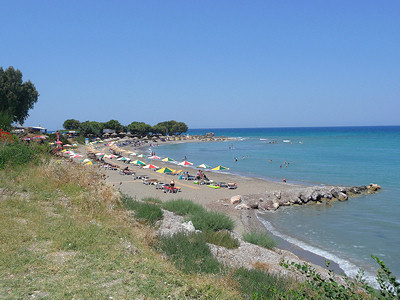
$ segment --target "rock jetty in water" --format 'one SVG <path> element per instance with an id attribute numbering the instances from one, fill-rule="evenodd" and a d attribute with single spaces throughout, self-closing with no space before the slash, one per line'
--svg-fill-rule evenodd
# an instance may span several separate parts
<path id="1" fill-rule="evenodd" d="M 380 190 L 381 186 L 374 184 L 370 184 L 369 186 L 351 187 L 327 186 L 297 187 L 283 191 L 267 191 L 266 193 L 254 194 L 240 196 L 240 195 L 232 197 L 231 204 L 235 205 L 235 209 L 252 209 L 267 210 L 269 211 L 278 209 L 281 206 L 300 205 L 312 203 L 321 203 L 325 202 L 328 203 L 336 201 L 346 201 L 349 197 L 353 197 L 368 194 L 374 193 Z"/>

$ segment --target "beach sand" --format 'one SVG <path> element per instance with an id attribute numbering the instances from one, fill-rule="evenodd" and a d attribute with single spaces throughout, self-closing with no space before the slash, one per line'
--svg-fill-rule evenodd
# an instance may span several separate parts
<path id="1" fill-rule="evenodd" d="M 265 227 L 258 219 L 256 214 L 258 210 L 237 210 L 230 202 L 231 196 L 254 194 L 270 191 L 283 191 L 294 187 L 296 184 L 269 181 L 261 179 L 238 176 L 221 172 L 209 171 L 202 169 L 208 178 L 216 182 L 237 183 L 237 189 L 222 188 L 218 189 L 211 188 L 204 185 L 199 185 L 187 180 L 179 179 L 177 175 L 162 174 L 150 169 L 144 169 L 141 167 L 119 161 L 115 159 L 105 159 L 105 161 L 119 166 L 123 168 L 127 167 L 132 170 L 137 174 L 149 176 L 150 179 L 156 179 L 160 180 L 164 183 L 169 183 L 173 178 L 176 187 L 180 187 L 181 191 L 177 193 L 165 193 L 160 189 L 156 189 L 154 185 L 145 185 L 141 179 L 135 179 L 130 175 L 121 175 L 118 171 L 101 169 L 106 175 L 106 182 L 125 194 L 135 199 L 140 200 L 147 197 L 159 198 L 163 202 L 176 199 L 186 199 L 202 205 L 210 210 L 221 212 L 230 216 L 235 222 L 235 226 L 234 231 L 240 235 L 246 232 L 257 230 L 258 231 L 268 231 Z M 278 248 L 289 251 L 305 261 L 324 267 L 325 267 L 325 258 L 300 248 L 278 237 L 275 237 L 279 243 Z M 151 163 L 159 167 L 167 167 L 176 170 L 188 171 L 190 175 L 195 175 L 197 169 L 192 167 L 185 167 L 176 165 L 176 164 L 159 160 L 152 160 Z M 124 150 L 144 153 L 150 145 L 146 145 L 141 148 L 127 147 L 123 148 Z M 339 274 L 343 272 L 337 264 L 332 263 L 330 267 L 334 269 Z M 102 146 L 96 148 L 100 152 L 110 153 L 109 148 Z M 78 152 L 85 153 L 85 148 L 81 146 Z M 136 156 L 125 156 L 136 159 Z M 145 161 L 144 157 L 140 160 Z"/>

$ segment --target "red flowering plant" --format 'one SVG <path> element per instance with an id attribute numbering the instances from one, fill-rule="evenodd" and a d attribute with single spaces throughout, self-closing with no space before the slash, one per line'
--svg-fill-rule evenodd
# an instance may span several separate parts
<path id="1" fill-rule="evenodd" d="M 9 132 L 5 131 L 4 132 L 1 128 L 0 131 L 0 143 L 13 142 L 12 137 L 12 136 Z"/>

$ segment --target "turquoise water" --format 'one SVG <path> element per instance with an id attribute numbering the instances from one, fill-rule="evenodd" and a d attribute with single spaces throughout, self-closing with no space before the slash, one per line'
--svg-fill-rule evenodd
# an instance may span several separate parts
<path id="1" fill-rule="evenodd" d="M 377 194 L 353 198 L 346 202 L 336 203 L 331 206 L 324 205 L 280 208 L 278 211 L 261 216 L 267 228 L 276 234 L 306 249 L 336 261 L 348 275 L 354 275 L 359 267 L 365 269 L 368 275 L 375 274 L 376 266 L 370 255 L 377 255 L 388 265 L 398 278 L 400 273 L 400 196 L 400 126 L 392 127 L 350 127 L 316 128 L 203 129 L 191 130 L 188 134 L 203 134 L 207 132 L 214 132 L 216 136 L 227 136 L 240 138 L 241 140 L 210 143 L 193 143 L 165 145 L 156 149 L 158 155 L 171 157 L 179 160 L 184 156 L 195 165 L 205 163 L 213 166 L 222 165 L 230 168 L 229 173 L 281 181 L 284 177 L 289 182 L 311 184 L 326 184 L 351 186 L 376 183 L 382 186 L 382 191 Z M 273 140 L 278 143 L 268 143 Z M 235 156 L 239 161 L 234 161 Z"/>

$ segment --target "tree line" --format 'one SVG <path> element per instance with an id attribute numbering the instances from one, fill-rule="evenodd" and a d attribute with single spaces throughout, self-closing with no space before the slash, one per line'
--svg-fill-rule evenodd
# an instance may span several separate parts
<path id="1" fill-rule="evenodd" d="M 75 130 L 79 131 L 80 135 L 86 136 L 90 135 L 99 136 L 103 135 L 103 129 L 109 129 L 113 130 L 117 133 L 124 132 L 129 132 L 134 135 L 139 136 L 144 136 L 152 134 L 171 135 L 179 135 L 188 131 L 188 126 L 183 122 L 178 122 L 174 120 L 161 122 L 153 126 L 150 125 L 143 122 L 138 122 L 136 121 L 132 122 L 128 125 L 122 125 L 119 121 L 115 120 L 111 120 L 107 122 L 87 121 L 83 122 L 73 119 L 68 119 L 64 121 L 63 126 L 66 130 Z"/>

